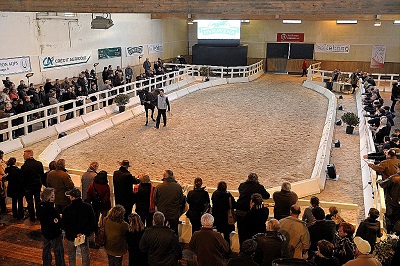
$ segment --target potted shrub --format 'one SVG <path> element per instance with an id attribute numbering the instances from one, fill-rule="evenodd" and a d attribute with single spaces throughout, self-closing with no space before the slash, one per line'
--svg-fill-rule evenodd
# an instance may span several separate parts
<path id="1" fill-rule="evenodd" d="M 210 71 L 210 67 L 201 67 L 200 71 L 200 75 L 204 77 L 205 77 L 205 80 L 204 79 L 203 77 L 203 81 L 208 81 L 209 81 Z"/>
<path id="2" fill-rule="evenodd" d="M 129 103 L 130 98 L 129 97 L 127 94 L 118 94 L 114 99 L 114 101 L 119 108 L 119 112 L 121 112 L 125 111 L 125 106 L 128 102 Z"/>
<path id="3" fill-rule="evenodd" d="M 344 113 L 341 118 L 344 123 L 347 124 L 346 131 L 347 134 L 353 134 L 354 128 L 356 126 L 359 124 L 359 120 L 358 116 L 355 113 L 349 112 L 345 113 Z"/>

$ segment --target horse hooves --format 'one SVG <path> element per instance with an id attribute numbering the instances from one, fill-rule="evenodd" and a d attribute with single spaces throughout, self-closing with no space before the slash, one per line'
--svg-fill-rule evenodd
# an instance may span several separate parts
<path id="1" fill-rule="evenodd" d="M 145 126 L 149 125 L 147 124 L 149 123 L 145 123 Z"/>

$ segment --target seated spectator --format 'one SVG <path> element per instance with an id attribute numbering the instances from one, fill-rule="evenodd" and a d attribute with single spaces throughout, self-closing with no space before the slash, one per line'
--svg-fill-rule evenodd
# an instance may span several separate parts
<path id="1" fill-rule="evenodd" d="M 202 187 L 202 179 L 199 177 L 194 179 L 194 189 L 190 191 L 187 196 L 187 201 L 189 208 L 186 214 L 190 221 L 192 228 L 192 235 L 196 231 L 200 230 L 201 226 L 200 220 L 205 211 L 210 210 L 210 200 L 209 195 L 207 191 L 205 191 L 205 187 Z"/>
<path id="2" fill-rule="evenodd" d="M 281 187 L 281 191 L 278 191 L 274 192 L 273 196 L 274 202 L 274 218 L 278 220 L 282 219 L 289 216 L 290 214 L 290 207 L 296 203 L 298 199 L 298 197 L 296 193 L 292 191 L 291 190 L 291 184 L 287 181 L 283 182 Z"/>
<path id="3" fill-rule="evenodd" d="M 318 243 L 318 251 L 314 252 L 310 260 L 314 262 L 317 266 L 339 266 L 341 265 L 339 261 L 336 257 L 333 256 L 334 252 L 334 245 L 330 242 L 326 240 L 319 240 Z"/>
<path id="4" fill-rule="evenodd" d="M 371 248 L 368 242 L 368 241 L 365 240 L 359 237 L 354 237 L 354 242 L 356 246 L 355 259 L 349 261 L 343 266 L 356 266 L 361 265 L 365 266 L 374 265 L 378 266 L 383 264 L 371 255 L 369 254 L 371 250 Z"/>
<path id="5" fill-rule="evenodd" d="M 214 265 L 224 265 L 223 255 L 229 251 L 229 245 L 218 232 L 213 231 L 214 218 L 210 213 L 205 213 L 201 218 L 201 223 L 202 227 L 200 231 L 195 232 L 192 236 L 189 244 L 189 248 L 197 255 L 197 261 L 199 266 L 205 266 L 210 265 L 210 261 Z"/>
<path id="6" fill-rule="evenodd" d="M 260 233 L 253 236 L 253 240 L 257 241 L 257 249 L 254 256 L 254 261 L 260 265 L 271 265 L 274 259 L 283 258 L 289 258 L 288 244 L 287 240 L 284 235 L 280 231 L 280 225 L 279 221 L 275 219 L 272 219 L 267 222 L 267 229 L 266 233 Z M 243 244 L 244 244 L 247 240 Z"/>
<path id="7" fill-rule="evenodd" d="M 339 261 L 342 266 L 344 264 L 350 260 L 354 259 L 355 254 L 356 250 L 356 246 L 353 240 L 353 235 L 355 231 L 355 229 L 353 225 L 349 223 L 345 222 L 344 222 L 340 224 L 339 229 L 335 236 L 334 243 L 334 255 Z"/>
<path id="8" fill-rule="evenodd" d="M 177 236 L 174 231 L 165 225 L 165 218 L 162 212 L 155 212 L 153 218 L 153 226 L 145 230 L 145 231 L 139 243 L 139 249 L 147 255 L 148 263 L 151 265 L 177 265 L 179 260 L 182 258 L 182 250 Z"/>
<path id="9" fill-rule="evenodd" d="M 306 222 L 307 228 L 315 222 L 315 219 L 313 215 L 312 214 L 312 209 L 318 206 L 319 206 L 319 198 L 315 196 L 312 196 L 310 199 L 310 206 L 309 206 L 306 208 L 305 209 L 302 218 L 303 221 Z"/>
<path id="10" fill-rule="evenodd" d="M 333 243 L 336 231 L 336 226 L 334 222 L 330 220 L 325 220 L 325 212 L 321 207 L 317 206 L 312 209 L 312 213 L 315 219 L 314 223 L 308 227 L 310 238 L 311 243 L 310 248 L 308 252 L 309 257 L 311 257 L 313 252 L 317 251 L 317 245 L 318 241 L 323 239 Z"/>
<path id="11" fill-rule="evenodd" d="M 371 127 L 370 128 L 373 134 L 375 143 L 380 144 L 384 142 L 384 137 L 389 135 L 391 126 L 390 125 L 387 121 L 387 117 L 385 116 L 381 116 L 380 118 L 380 122 L 379 127 L 375 128 Z"/>
<path id="12" fill-rule="evenodd" d="M 244 228 L 239 234 L 239 238 L 243 241 L 252 238 L 255 234 L 260 233 L 266 233 L 266 221 L 268 220 L 269 210 L 268 208 L 263 206 L 263 200 L 261 194 L 255 192 L 251 197 L 250 205 L 250 209 L 244 216 L 242 221 Z"/>
<path id="13" fill-rule="evenodd" d="M 391 150 L 388 150 L 386 155 L 386 159 L 382 161 L 378 164 L 376 165 L 372 163 L 368 163 L 368 166 L 374 170 L 378 173 L 382 174 L 382 179 L 384 180 L 388 178 L 390 176 L 397 173 L 398 163 L 399 165 L 400 160 L 396 158 L 396 153 L 394 149 L 389 149 Z"/>
<path id="14" fill-rule="evenodd" d="M 250 239 L 247 240 L 245 240 L 240 248 L 240 252 L 238 257 L 230 259 L 227 265 L 228 266 L 255 266 L 260 265 L 253 261 L 253 256 L 257 248 L 257 244 L 254 240 Z"/>
<path id="15" fill-rule="evenodd" d="M 110 266 L 122 266 L 123 255 L 127 254 L 128 248 L 126 240 L 126 236 L 129 230 L 129 225 L 124 221 L 124 217 L 125 211 L 124 207 L 120 205 L 115 205 L 109 212 L 105 220 L 105 226 L 104 224 L 105 232 L 105 250 L 107 254 L 108 258 L 108 262 Z"/>
<path id="16" fill-rule="evenodd" d="M 368 215 L 368 218 L 361 222 L 358 227 L 356 232 L 356 236 L 358 236 L 367 241 L 370 245 L 371 249 L 371 253 L 373 252 L 377 238 L 382 236 L 381 227 L 380 228 L 380 223 L 377 219 L 379 218 L 379 212 L 378 210 L 374 208 L 370 208 Z"/>

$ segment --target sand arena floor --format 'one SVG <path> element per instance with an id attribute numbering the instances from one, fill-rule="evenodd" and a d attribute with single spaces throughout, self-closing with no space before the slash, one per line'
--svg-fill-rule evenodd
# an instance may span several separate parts
<path id="1" fill-rule="evenodd" d="M 195 177 L 202 177 L 206 187 L 215 187 L 220 180 L 228 182 L 228 189 L 237 189 L 239 183 L 244 181 L 250 172 L 258 173 L 261 183 L 268 187 L 280 185 L 283 179 L 292 182 L 310 178 L 313 167 L 326 115 L 328 99 L 317 93 L 301 87 L 301 79 L 297 77 L 285 76 L 282 83 L 283 75 L 267 75 L 256 81 L 244 84 L 230 84 L 202 90 L 195 92 L 171 102 L 171 114 L 168 114 L 166 128 L 155 129 L 153 121 L 146 127 L 144 114 L 121 124 L 67 150 L 60 154 L 58 158 L 64 158 L 68 168 L 86 169 L 91 161 L 98 161 L 101 169 L 111 173 L 118 168 L 118 162 L 124 159 L 131 161 L 131 172 L 135 174 L 142 172 L 150 174 L 151 179 L 160 180 L 165 169 L 173 170 L 177 180 L 183 184 L 192 184 Z"/>

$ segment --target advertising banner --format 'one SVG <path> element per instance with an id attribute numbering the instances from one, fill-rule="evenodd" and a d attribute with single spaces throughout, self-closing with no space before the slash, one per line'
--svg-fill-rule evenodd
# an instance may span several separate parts
<path id="1" fill-rule="evenodd" d="M 374 45 L 372 50 L 372 54 L 371 59 L 370 68 L 384 68 L 385 55 L 386 51 L 386 46 L 382 45 Z"/>
<path id="2" fill-rule="evenodd" d="M 159 44 L 149 44 L 148 47 L 148 52 L 149 54 L 156 53 L 162 53 L 163 51 L 163 44 L 161 43 Z"/>
<path id="3" fill-rule="evenodd" d="M 277 42 L 304 42 L 304 33 L 277 33 Z"/>
<path id="4" fill-rule="evenodd" d="M 141 46 L 130 46 L 126 47 L 126 56 L 136 56 L 143 55 L 144 53 L 144 46 L 140 45 Z"/>
<path id="5" fill-rule="evenodd" d="M 7 76 L 7 75 L 23 73 L 31 72 L 31 68 L 30 57 L 28 56 L 23 56 L 25 57 L 6 58 L 0 59 L 0 76 Z"/>
<path id="6" fill-rule="evenodd" d="M 59 54 L 54 55 L 54 54 L 51 55 L 39 56 L 40 66 L 42 71 L 49 69 L 64 67 L 74 66 L 75 65 L 84 64 L 88 62 L 91 56 L 91 51 L 78 51 L 76 52 L 71 52 Z"/>
<path id="7" fill-rule="evenodd" d="M 315 52 L 324 53 L 349 53 L 350 47 L 350 45 L 348 44 L 316 44 L 315 47 Z"/>
<path id="8" fill-rule="evenodd" d="M 108 48 L 98 49 L 98 59 L 105 59 L 117 57 L 121 57 L 122 54 L 121 49 L 122 51 L 121 47 L 115 47 L 113 48 Z"/>

